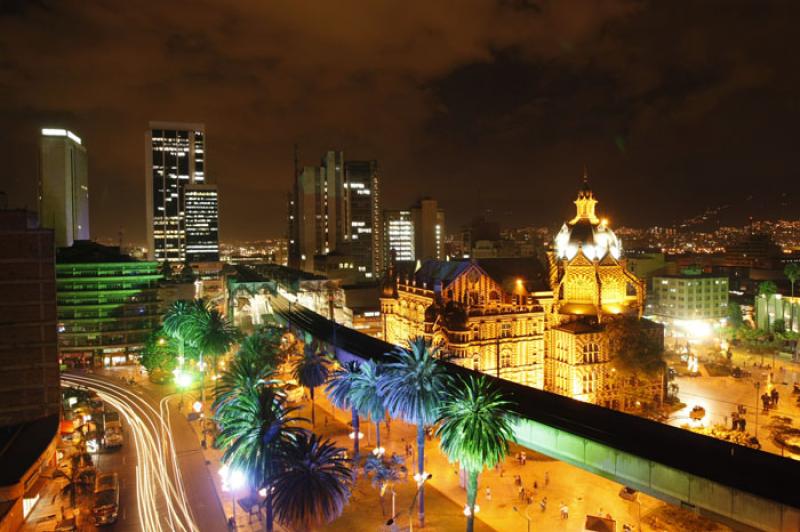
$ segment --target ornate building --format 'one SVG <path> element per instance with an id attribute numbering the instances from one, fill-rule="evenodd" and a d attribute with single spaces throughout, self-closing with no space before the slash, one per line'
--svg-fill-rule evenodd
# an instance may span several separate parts
<path id="1" fill-rule="evenodd" d="M 535 258 L 521 259 L 489 259 L 454 261 L 426 260 L 417 271 L 400 279 L 394 265 L 390 265 L 381 300 L 384 335 L 389 343 L 403 344 L 411 337 L 422 335 L 445 347 L 459 364 L 511 380 L 585 401 L 621 409 L 632 409 L 644 402 L 661 402 L 662 377 L 640 378 L 618 371 L 609 353 L 606 324 L 623 316 L 635 316 L 648 334 L 663 341 L 663 330 L 656 324 L 641 319 L 645 296 L 644 283 L 625 269 L 621 243 L 605 220 L 598 218 L 595 212 L 596 201 L 585 177 L 576 202 L 576 216 L 564 224 L 555 239 L 553 250 L 547 253 L 547 267 Z"/>

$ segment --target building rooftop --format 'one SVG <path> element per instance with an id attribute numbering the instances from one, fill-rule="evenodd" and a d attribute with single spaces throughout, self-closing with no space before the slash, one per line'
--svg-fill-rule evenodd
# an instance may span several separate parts
<path id="1" fill-rule="evenodd" d="M 87 240 L 76 240 L 71 247 L 66 247 L 58 248 L 56 258 L 57 264 L 99 263 L 130 262 L 141 262 L 136 259 L 126 254 L 122 253 L 118 246 L 108 246 Z"/>
<path id="2" fill-rule="evenodd" d="M 0 486 L 10 486 L 19 482 L 25 473 L 43 453 L 56 435 L 59 427 L 59 414 L 54 414 L 34 421 L 0 428 Z"/>
<path id="3" fill-rule="evenodd" d="M 601 332 L 604 328 L 599 324 L 583 320 L 577 320 L 562 324 L 553 328 L 556 330 L 577 334 L 585 334 Z"/>

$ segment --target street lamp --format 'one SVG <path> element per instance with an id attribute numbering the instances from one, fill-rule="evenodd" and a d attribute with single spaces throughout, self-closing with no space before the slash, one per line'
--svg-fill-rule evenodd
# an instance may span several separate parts
<path id="1" fill-rule="evenodd" d="M 760 396 L 759 392 L 760 392 L 761 383 L 759 379 L 753 384 L 756 390 L 755 413 L 755 437 L 758 441 L 758 403 Z"/>
<path id="2" fill-rule="evenodd" d="M 413 522 L 412 513 L 421 489 L 422 489 L 424 485 L 432 476 L 432 474 L 425 472 L 421 474 L 418 473 L 414 475 L 414 480 L 416 481 L 418 488 L 408 510 L 409 522 L 409 532 L 413 532 Z M 398 514 L 393 513 L 392 517 L 386 522 L 386 526 L 390 526 L 394 524 Z"/>
<path id="3" fill-rule="evenodd" d="M 236 510 L 236 491 L 244 485 L 245 481 L 245 475 L 240 469 L 232 469 L 223 464 L 219 471 L 220 476 L 222 480 L 222 488 L 223 492 L 231 492 L 233 509 L 233 526 L 234 530 L 237 529 Z"/>
<path id="4" fill-rule="evenodd" d="M 515 506 L 513 506 L 513 510 L 519 514 L 526 519 L 527 523 L 527 532 L 530 532 L 531 523 L 531 519 L 528 514 L 527 511 L 527 506 L 524 514 Z"/>

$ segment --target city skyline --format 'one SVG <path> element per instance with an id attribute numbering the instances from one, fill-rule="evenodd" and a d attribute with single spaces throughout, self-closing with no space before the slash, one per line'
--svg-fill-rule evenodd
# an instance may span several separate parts
<path id="1" fill-rule="evenodd" d="M 524 5 L 471 4 L 459 14 L 468 24 L 451 22 L 447 6 L 410 7 L 399 30 L 372 35 L 368 30 L 393 16 L 377 6 L 346 6 L 329 16 L 350 22 L 321 29 L 301 6 L 284 9 L 238 3 L 197 9 L 183 21 L 158 6 L 147 6 L 148 17 L 116 17 L 100 8 L 81 4 L 69 12 L 21 3 L 4 8 L 0 20 L 6 45 L 24 43 L 2 74 L 8 96 L 0 111 L 8 138 L 0 154 L 9 165 L 4 185 L 13 206 L 34 206 L 35 132 L 44 126 L 76 130 L 90 149 L 93 237 L 116 237 L 121 228 L 127 242 L 142 242 L 141 133 L 152 118 L 204 122 L 214 134 L 212 170 L 220 176 L 222 239 L 238 240 L 283 235 L 285 191 L 292 181 L 293 145 L 299 143 L 303 165 L 331 146 L 358 160 L 381 160 L 385 207 L 402 208 L 426 194 L 439 199 L 454 228 L 468 221 L 472 213 L 490 210 L 504 226 L 542 224 L 565 215 L 559 201 L 534 201 L 543 196 L 566 201 L 569 196 L 560 183 L 579 179 L 581 166 L 587 164 L 596 189 L 611 199 L 603 207 L 618 226 L 668 225 L 704 210 L 709 202 L 735 205 L 739 216 L 756 216 L 797 196 L 788 189 L 796 173 L 789 139 L 799 113 L 791 92 L 797 78 L 796 58 L 787 55 L 791 16 L 769 4 L 736 5 L 724 11 L 699 3 L 689 21 L 657 4 L 610 2 L 599 4 L 554 4 L 526 10 Z M 106 66 L 101 79 L 85 69 L 70 68 L 86 56 L 85 44 L 56 28 L 40 38 L 36 28 L 52 26 L 59 19 L 73 22 L 63 27 L 105 28 L 93 42 L 91 60 Z M 151 19 L 169 20 L 172 31 L 153 41 L 145 41 Z M 647 209 L 625 209 L 631 202 L 651 199 L 650 181 L 665 183 Z M 56 46 L 63 50 L 56 65 L 41 52 Z M 672 22 L 684 26 L 679 40 L 666 30 Z M 742 195 L 737 186 L 757 182 L 758 188 Z M 120 196 L 133 199 L 117 208 L 108 207 Z M 470 192 L 488 183 L 498 184 L 478 195 Z M 47 65 L 45 78 L 31 65 Z M 265 25 L 275 30 L 255 33 Z"/>

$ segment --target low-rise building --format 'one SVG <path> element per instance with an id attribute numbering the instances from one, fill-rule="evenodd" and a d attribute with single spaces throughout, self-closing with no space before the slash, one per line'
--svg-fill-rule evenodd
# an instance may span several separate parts
<path id="1" fill-rule="evenodd" d="M 159 282 L 162 278 L 157 261 L 138 261 L 120 252 L 119 247 L 105 246 L 89 241 L 76 241 L 71 247 L 58 249 L 56 273 L 58 308 L 59 351 L 63 363 L 70 365 L 111 365 L 122 364 L 137 360 L 149 334 L 160 324 Z"/>

